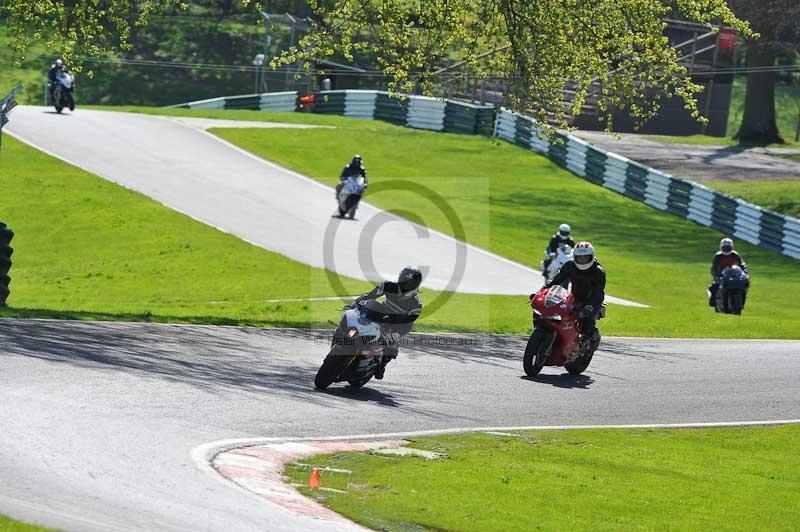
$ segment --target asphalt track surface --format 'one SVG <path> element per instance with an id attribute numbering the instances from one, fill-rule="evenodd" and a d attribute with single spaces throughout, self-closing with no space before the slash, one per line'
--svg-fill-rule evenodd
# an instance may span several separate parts
<path id="1" fill-rule="evenodd" d="M 481 294 L 527 295 L 544 284 L 538 271 L 412 223 L 363 202 L 356 221 L 341 221 L 331 216 L 337 208 L 332 188 L 256 157 L 205 131 L 214 122 L 210 120 L 185 120 L 130 113 L 84 110 L 59 115 L 42 107 L 21 106 L 16 108 L 7 132 L 28 143 L 99 176 L 146 195 L 171 208 L 265 248 L 314 267 L 322 267 L 350 277 L 374 281 L 394 278 L 403 266 L 416 263 L 423 267 L 426 288 Z M 626 303 L 610 296 L 609 302 Z M 549 235 L 540 235 L 543 246 Z M 220 121 L 220 126 L 228 126 L 230 121 Z"/>
<path id="2" fill-rule="evenodd" d="M 385 379 L 355 393 L 337 384 L 326 394 L 312 389 L 313 377 L 328 347 L 310 331 L 156 324 L 106 323 L 0 319 L 0 513 L 65 530 L 112 531 L 256 531 L 309 530 L 314 526 L 213 479 L 191 462 L 190 451 L 200 445 L 223 439 L 266 437 L 317 437 L 465 427 L 753 421 L 800 418 L 800 341 L 758 341 L 605 339 L 584 377 L 571 377 L 558 368 L 547 368 L 534 381 L 523 378 L 521 359 L 525 338 L 500 336 L 416 336 L 389 367 Z"/>

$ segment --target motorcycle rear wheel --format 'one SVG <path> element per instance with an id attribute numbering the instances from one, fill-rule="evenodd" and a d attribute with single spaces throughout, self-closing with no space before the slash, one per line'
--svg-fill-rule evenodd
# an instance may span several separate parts
<path id="1" fill-rule="evenodd" d="M 527 376 L 534 377 L 539 374 L 550 354 L 551 346 L 547 333 L 541 328 L 535 328 L 528 341 L 523 359 L 523 368 Z"/>
<path id="2" fill-rule="evenodd" d="M 331 350 L 324 360 L 315 377 L 315 388 L 319 390 L 324 390 L 337 380 L 339 377 L 350 364 L 354 357 L 348 354 L 345 348 L 339 345 L 335 345 Z"/>

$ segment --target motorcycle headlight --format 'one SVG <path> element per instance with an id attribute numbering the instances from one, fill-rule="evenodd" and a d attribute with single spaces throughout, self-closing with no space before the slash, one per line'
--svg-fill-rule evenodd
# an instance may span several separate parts
<path id="1" fill-rule="evenodd" d="M 355 337 L 358 333 L 357 329 L 353 328 L 351 328 L 347 331 L 346 336 L 347 338 L 351 338 Z"/>

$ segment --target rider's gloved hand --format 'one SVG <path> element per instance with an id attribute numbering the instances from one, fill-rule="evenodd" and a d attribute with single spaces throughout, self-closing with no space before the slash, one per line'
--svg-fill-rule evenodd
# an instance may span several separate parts
<path id="1" fill-rule="evenodd" d="M 589 317 L 592 313 L 594 309 L 592 305 L 586 305 L 581 308 L 581 309 L 579 313 L 579 318 L 584 318 Z"/>
<path id="2" fill-rule="evenodd" d="M 387 343 L 390 347 L 394 347 L 399 345 L 401 341 L 401 335 L 396 332 L 392 332 L 387 335 L 386 339 Z"/>

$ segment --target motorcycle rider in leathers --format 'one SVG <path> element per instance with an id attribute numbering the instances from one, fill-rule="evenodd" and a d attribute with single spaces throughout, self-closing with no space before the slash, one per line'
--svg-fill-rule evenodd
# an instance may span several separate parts
<path id="1" fill-rule="evenodd" d="M 571 232 L 571 228 L 568 224 L 564 223 L 558 227 L 558 232 L 551 237 L 546 251 L 547 255 L 543 264 L 543 274 L 547 274 L 546 273 L 555 256 L 560 245 L 565 244 L 573 248 L 574 248 L 575 244 L 574 240 L 570 237 Z"/>
<path id="2" fill-rule="evenodd" d="M 349 164 L 345 165 L 339 177 L 340 180 L 335 189 L 335 197 L 338 204 L 339 199 L 339 195 L 347 179 L 351 177 L 363 177 L 365 186 L 368 186 L 368 181 L 365 167 L 362 164 L 362 159 L 360 155 L 356 154 Z"/>
<path id="3" fill-rule="evenodd" d="M 63 72 L 67 72 L 66 67 L 63 62 L 60 58 L 57 58 L 52 66 L 48 69 L 47 74 L 49 94 L 52 101 L 53 97 L 53 92 L 56 86 L 58 73 Z"/>
<path id="4" fill-rule="evenodd" d="M 372 291 L 357 298 L 348 307 L 372 300 L 373 302 L 362 307 L 368 319 L 381 323 L 386 323 L 388 318 L 390 333 L 386 343 L 381 361 L 375 373 L 375 379 L 383 379 L 386 365 L 393 359 L 397 357 L 401 338 L 411 332 L 414 322 L 422 312 L 422 304 L 418 290 L 422 280 L 422 274 L 418 266 L 408 266 L 402 270 L 396 282 L 385 281 L 375 287 Z M 384 295 L 384 302 L 373 301 Z"/>
<path id="5" fill-rule="evenodd" d="M 734 241 L 730 238 L 723 238 L 720 242 L 720 251 L 714 255 L 710 271 L 712 278 L 712 284 L 708 287 L 709 295 L 709 305 L 715 307 L 715 300 L 720 278 L 724 269 L 731 266 L 738 265 L 745 273 L 749 273 L 747 266 L 743 259 L 734 249 Z"/>
<path id="6" fill-rule="evenodd" d="M 583 241 L 577 244 L 573 252 L 573 260 L 566 262 L 560 269 L 555 276 L 545 287 L 549 288 L 558 284 L 565 288 L 571 283 L 571 291 L 576 301 L 580 320 L 580 327 L 582 335 L 582 347 L 586 346 L 589 341 L 599 337 L 599 332 L 596 327 L 596 321 L 601 310 L 605 295 L 606 273 L 596 258 L 594 249 L 591 243 Z"/>

